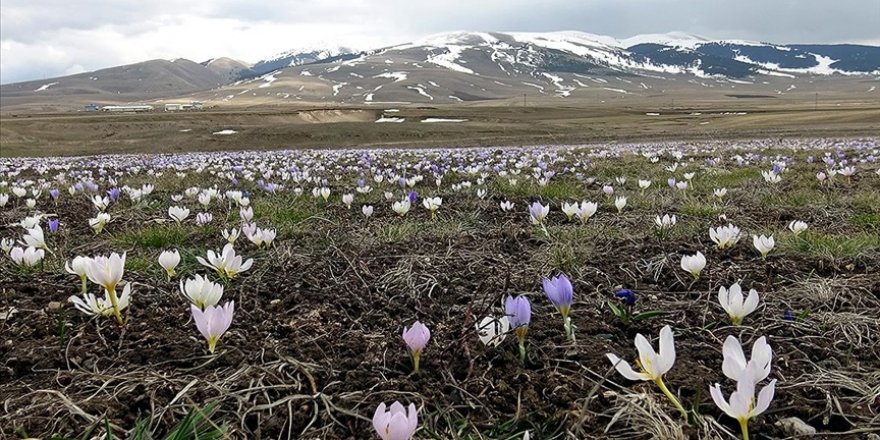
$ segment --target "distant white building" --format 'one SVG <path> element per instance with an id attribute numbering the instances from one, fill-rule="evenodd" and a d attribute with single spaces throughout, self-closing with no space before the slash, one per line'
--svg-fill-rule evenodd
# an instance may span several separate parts
<path id="1" fill-rule="evenodd" d="M 203 107 L 203 103 L 199 101 L 193 101 L 190 103 L 168 103 L 164 104 L 164 111 L 178 111 L 197 110 L 201 110 Z"/>
<path id="2" fill-rule="evenodd" d="M 101 107 L 101 111 L 110 112 L 146 112 L 153 111 L 154 107 L 150 105 L 138 104 L 133 105 L 115 105 L 105 106 Z"/>

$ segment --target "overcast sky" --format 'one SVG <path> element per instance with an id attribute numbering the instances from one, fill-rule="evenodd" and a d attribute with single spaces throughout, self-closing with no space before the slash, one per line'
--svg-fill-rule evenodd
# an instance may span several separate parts
<path id="1" fill-rule="evenodd" d="M 447 0 L 426 2 L 411 0 L 279 0 L 262 2 L 231 0 L 154 0 L 144 1 L 110 0 L 2 0 L 0 7 L 0 84 L 46 78 L 158 58 L 188 58 L 198 62 L 224 55 L 252 63 L 288 49 L 321 45 L 340 45 L 361 49 L 402 43 L 434 33 L 461 30 L 488 31 L 537 31 L 576 30 L 622 38 L 640 34 L 682 31 L 716 39 L 743 39 L 783 43 L 834 43 L 847 42 L 880 45 L 880 0 L 608 0 L 604 1 L 584 0 Z"/>

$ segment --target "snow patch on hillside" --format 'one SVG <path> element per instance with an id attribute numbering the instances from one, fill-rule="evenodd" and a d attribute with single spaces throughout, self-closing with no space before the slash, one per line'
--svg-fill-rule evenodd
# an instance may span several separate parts
<path id="1" fill-rule="evenodd" d="M 34 92 L 37 92 L 44 91 L 55 85 L 59 84 L 59 82 L 50 82 L 52 83 L 48 83 L 41 86 L 37 89 L 34 90 Z"/>

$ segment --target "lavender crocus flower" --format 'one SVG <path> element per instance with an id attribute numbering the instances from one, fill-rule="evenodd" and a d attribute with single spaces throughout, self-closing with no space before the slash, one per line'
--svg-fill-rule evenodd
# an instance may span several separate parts
<path id="1" fill-rule="evenodd" d="M 564 326 L 566 334 L 571 340 L 574 337 L 569 316 L 571 306 L 573 299 L 573 288 L 569 279 L 563 274 L 551 279 L 543 278 L 543 288 L 546 295 L 551 302 L 557 309 L 563 317 Z"/>
<path id="2" fill-rule="evenodd" d="M 525 362 L 526 351 L 525 350 L 525 341 L 531 317 L 531 306 L 528 298 L 522 295 L 515 297 L 509 295 L 506 299 L 505 304 L 505 312 L 508 317 L 508 320 L 518 339 L 519 343 L 520 358 L 522 362 Z"/>
<path id="3" fill-rule="evenodd" d="M 415 191 L 413 190 L 408 193 L 408 197 L 411 203 L 415 203 L 416 202 L 418 198 L 418 193 Z"/>
<path id="4" fill-rule="evenodd" d="M 107 191 L 107 193 L 112 202 L 116 202 L 121 193 L 120 189 L 116 187 L 114 187 Z"/>
<path id="5" fill-rule="evenodd" d="M 55 218 L 50 218 L 48 221 L 48 227 L 50 232 L 52 233 L 56 233 L 59 229 L 60 223 L 59 219 Z"/>
<path id="6" fill-rule="evenodd" d="M 56 188 L 54 188 L 49 191 L 49 194 L 53 200 L 57 201 L 57 200 L 60 195 L 60 191 Z"/>
<path id="7" fill-rule="evenodd" d="M 409 349 L 410 349 L 413 361 L 414 372 L 419 372 L 419 367 L 420 355 L 430 339 L 431 334 L 429 328 L 418 321 L 417 321 L 409 328 L 404 327 L 402 336 Z"/>
<path id="8" fill-rule="evenodd" d="M 216 345 L 220 338 L 229 328 L 233 319 L 234 309 L 234 301 L 229 301 L 221 307 L 217 306 L 208 306 L 203 310 L 194 305 L 191 305 L 191 313 L 198 329 L 208 342 L 208 349 L 210 353 L 214 353 Z"/>

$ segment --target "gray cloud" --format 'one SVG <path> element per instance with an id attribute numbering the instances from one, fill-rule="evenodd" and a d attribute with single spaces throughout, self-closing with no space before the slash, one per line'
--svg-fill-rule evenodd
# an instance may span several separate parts
<path id="1" fill-rule="evenodd" d="M 366 48 L 409 41 L 429 34 L 457 30 L 537 31 L 576 30 L 622 38 L 639 34 L 682 31 L 713 38 L 758 40 L 779 43 L 828 43 L 851 42 L 880 45 L 880 0 L 797 1 L 793 0 L 630 0 L 626 1 L 564 0 L 527 1 L 523 0 L 449 0 L 441 2 L 418 2 L 407 0 L 353 0 L 339 3 L 320 0 L 283 0 L 259 3 L 241 0 L 213 0 L 126 2 L 115 0 L 4 0 L 0 6 L 0 82 L 5 83 L 49 77 L 155 58 L 187 57 L 199 61 L 217 56 L 230 56 L 252 62 L 295 47 L 334 44 Z"/>

